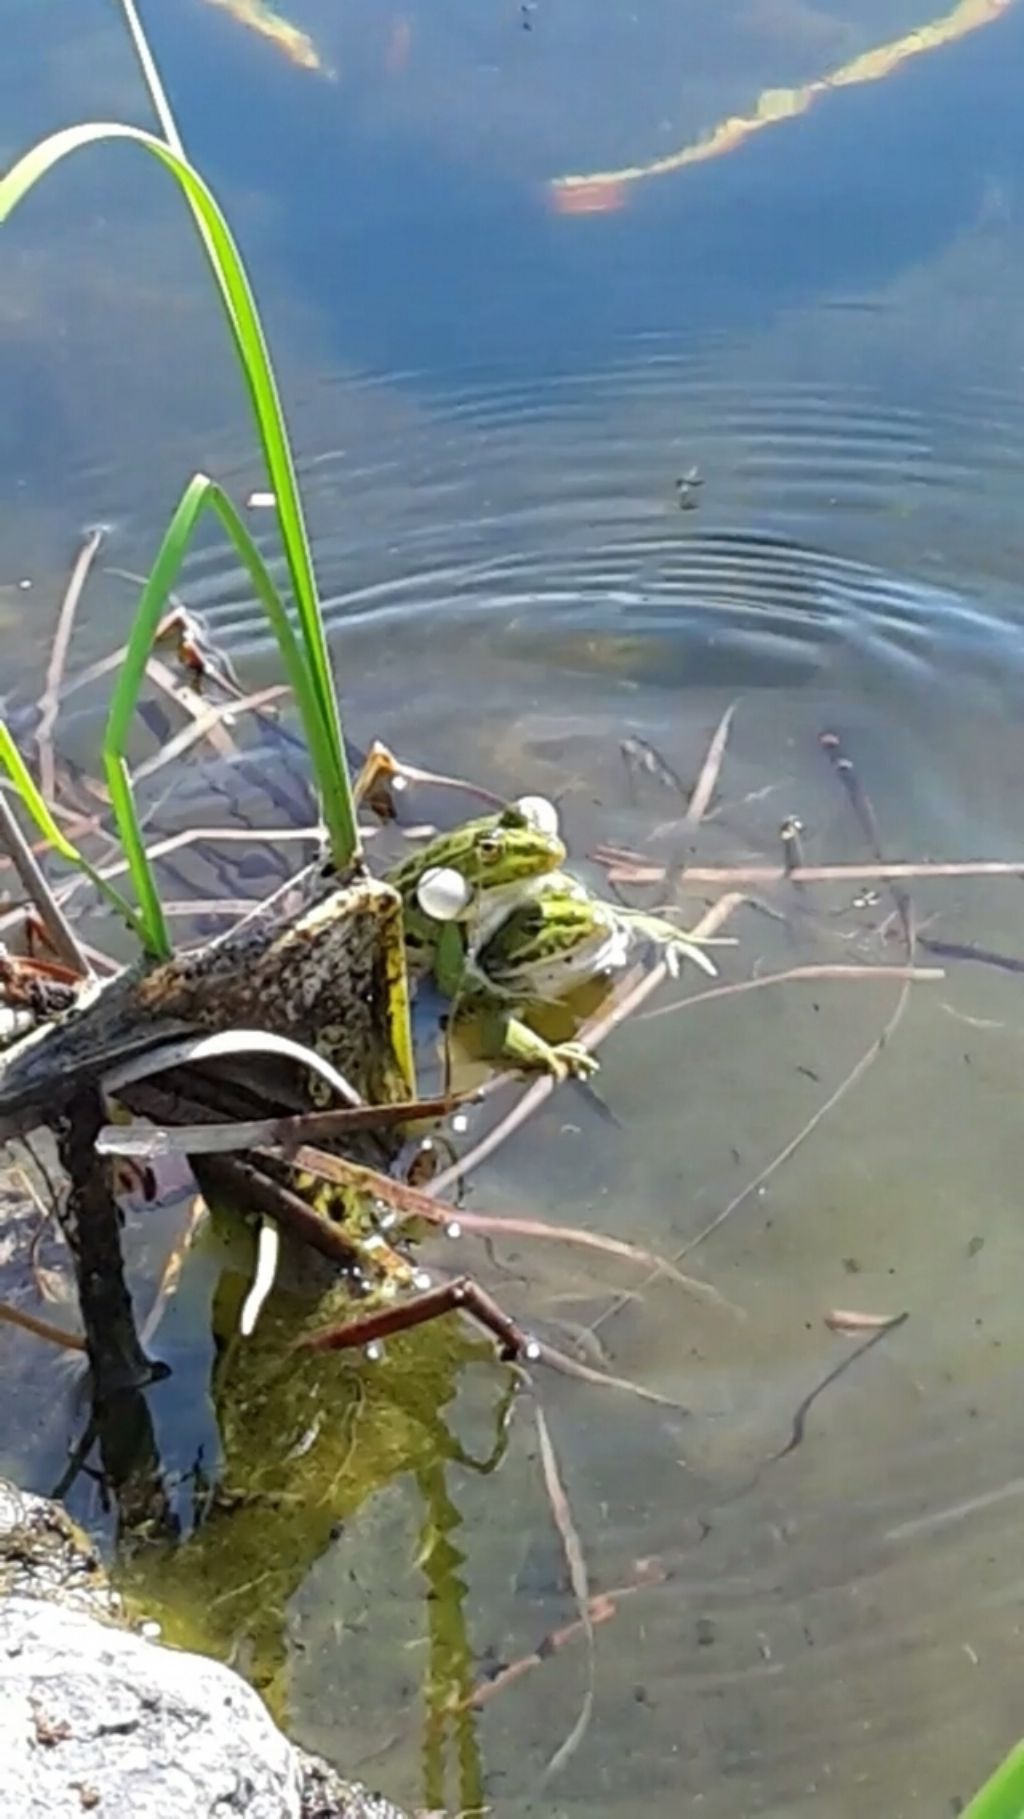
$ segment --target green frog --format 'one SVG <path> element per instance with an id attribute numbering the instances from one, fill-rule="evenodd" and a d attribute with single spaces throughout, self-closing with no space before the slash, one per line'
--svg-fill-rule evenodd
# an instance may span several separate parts
<path id="1" fill-rule="evenodd" d="M 479 818 L 438 835 L 386 875 L 402 899 L 409 978 L 414 985 L 431 973 L 442 995 L 470 1006 L 480 1023 L 487 1054 L 560 1078 L 595 1072 L 598 1062 L 578 1042 L 549 1043 L 515 1014 L 515 1008 L 561 999 L 581 985 L 620 969 L 637 937 L 658 944 L 675 962 L 684 955 L 714 976 L 715 969 L 703 953 L 668 921 L 598 899 L 561 868 L 567 855 L 551 805 L 528 798 L 499 813 Z M 445 911 L 439 905 L 449 891 Z M 435 894 L 435 881 L 446 881 Z"/>
<path id="2" fill-rule="evenodd" d="M 500 812 L 474 820 L 437 836 L 386 875 L 402 898 L 408 973 L 413 986 L 432 973 L 441 994 L 458 1001 L 471 994 L 488 1054 L 562 1077 L 592 1072 L 597 1064 L 578 1043 L 550 1044 L 509 1013 L 492 1014 L 500 998 L 536 999 L 535 990 L 487 992 L 484 978 L 475 965 L 475 957 L 507 928 L 513 940 L 521 927 L 518 911 L 534 901 L 534 893 L 551 876 L 558 884 L 544 898 L 552 930 L 556 903 L 587 896 L 560 868 L 566 857 L 553 806 L 539 799 L 526 799 Z M 576 981 L 603 970 L 598 944 L 575 934 Z M 429 914 L 436 899 L 430 888 L 431 879 L 444 879 L 454 890 L 443 916 Z M 527 987 L 529 967 L 523 967 L 522 984 Z"/>
<path id="3" fill-rule="evenodd" d="M 623 968 L 637 939 L 663 947 L 674 971 L 685 957 L 713 976 L 716 969 L 700 948 L 666 920 L 599 899 L 569 875 L 559 870 L 526 887 L 501 921 L 466 953 L 460 979 L 447 981 L 484 1018 L 488 1049 L 525 1067 L 541 1068 L 563 1079 L 567 1073 L 586 1075 L 596 1071 L 599 1063 L 579 1042 L 550 1045 L 516 1014 L 516 1008 L 560 1000 L 581 986 Z"/>

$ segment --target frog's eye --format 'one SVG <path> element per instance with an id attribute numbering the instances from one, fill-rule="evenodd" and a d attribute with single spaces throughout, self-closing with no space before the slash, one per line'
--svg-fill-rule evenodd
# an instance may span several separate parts
<path id="1" fill-rule="evenodd" d="M 488 862 L 493 862 L 501 856 L 503 849 L 503 843 L 499 835 L 485 835 L 479 842 L 478 850 L 482 859 Z"/>

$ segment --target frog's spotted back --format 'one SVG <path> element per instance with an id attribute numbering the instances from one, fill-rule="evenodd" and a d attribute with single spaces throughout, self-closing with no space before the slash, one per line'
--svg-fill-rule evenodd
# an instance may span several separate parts
<path id="1" fill-rule="evenodd" d="M 543 883 L 530 898 L 515 906 L 473 956 L 473 983 L 498 998 L 522 1004 L 560 998 L 583 982 L 617 968 L 624 960 L 628 940 L 611 907 L 592 897 L 583 886 L 564 874 L 558 874 Z"/>

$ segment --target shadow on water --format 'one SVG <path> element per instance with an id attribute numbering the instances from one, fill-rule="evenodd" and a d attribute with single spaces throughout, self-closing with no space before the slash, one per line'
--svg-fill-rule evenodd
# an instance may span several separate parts
<path id="1" fill-rule="evenodd" d="M 303 9 L 339 70 L 334 85 L 295 69 L 199 0 L 189 12 L 150 21 L 187 136 L 238 214 L 283 356 L 315 544 L 352 731 L 503 791 L 557 795 L 575 861 L 606 839 L 662 857 L 678 836 L 676 799 L 623 776 L 621 737 L 649 739 L 691 784 L 723 708 L 738 698 L 716 815 L 685 838 L 701 865 L 775 860 L 780 823 L 796 814 L 812 861 L 863 860 L 865 840 L 817 744 L 824 727 L 841 729 L 894 855 L 1015 858 L 1021 850 L 1019 493 L 1024 447 L 1019 65 L 1023 11 L 682 176 L 638 185 L 620 213 L 568 219 L 545 208 L 545 177 L 645 157 L 920 20 L 916 8 L 745 6 L 728 30 L 695 7 L 609 7 L 592 63 L 579 55 L 579 9 L 538 4 L 531 33 L 506 9 L 404 8 L 413 33 L 406 89 L 383 75 L 375 8 Z M 550 1794 L 537 1794 L 542 1767 L 575 1721 L 584 1674 L 570 1593 L 525 1420 L 504 1431 L 505 1373 L 448 1326 L 389 1347 L 385 1365 L 284 1356 L 301 1298 L 283 1289 L 246 1350 L 233 1336 L 245 1271 L 228 1238 L 205 1233 L 158 1337 L 173 1376 L 147 1396 L 152 1528 L 135 1526 L 121 1568 L 170 1632 L 237 1659 L 308 1742 L 410 1802 L 492 1803 L 499 1812 L 766 1814 L 900 1819 L 952 1810 L 1019 1731 L 1020 1476 L 1012 1449 L 1019 1396 L 1019 976 L 974 954 L 919 991 L 861 1081 L 761 1187 L 752 1186 L 877 1042 L 894 1009 L 891 984 L 782 987 L 626 1025 L 607 1046 L 598 1099 L 563 1092 L 473 1180 L 473 1205 L 537 1212 L 673 1252 L 741 1197 L 692 1260 L 747 1316 L 739 1323 L 655 1285 L 598 1328 L 607 1363 L 692 1409 L 688 1419 L 554 1377 L 542 1389 L 596 1591 L 622 1594 L 597 1629 L 598 1705 L 589 1740 Z M 182 474 L 205 461 L 242 496 L 260 481 L 197 289 L 189 239 L 151 191 L 106 169 L 23 225 L 0 364 L 11 385 L 2 466 L 14 506 L 0 539 L 3 688 L 24 711 L 39 695 L 60 588 L 80 520 L 122 512 L 76 630 L 75 663 L 115 645 L 134 598 L 119 570 L 144 567 Z M 887 898 L 853 885 L 818 894 L 781 884 L 742 909 L 717 960 L 727 981 L 809 964 L 898 959 Z M 517 1315 L 570 1344 L 635 1280 L 511 1241 L 467 1258 Z M 66 7 L 60 56 L 33 25 L 40 89 L 0 77 L 25 138 L 74 114 L 131 108 L 131 62 Z M 0 1434 L 4 1466 L 48 1489 L 82 1418 L 59 1368 L 5 1328 L 2 1343 L 20 1429 Z M 284 788 L 195 751 L 174 781 L 150 783 L 156 831 L 281 819 Z M 924 938 L 1021 960 L 1018 882 L 913 886 Z M 254 687 L 274 676 L 249 587 L 213 539 L 190 561 L 183 588 Z M 852 1346 L 822 1316 L 842 1308 L 910 1318 L 815 1402 L 800 1446 L 772 1464 L 802 1400 Z M 143 1306 L 180 1228 L 181 1205 L 129 1209 L 132 1278 Z M 70 701 L 62 729 L 82 763 L 94 755 L 102 692 Z M 212 894 L 207 866 L 174 856 L 160 876 L 175 898 Z M 109 1540 L 117 1517 L 87 1474 L 72 1489 L 76 1511 Z M 279 863 L 260 849 L 235 888 L 259 894 Z M 499 1688 L 466 1717 L 468 1683 Z M 74 263 L 61 288 L 54 241 Z"/>

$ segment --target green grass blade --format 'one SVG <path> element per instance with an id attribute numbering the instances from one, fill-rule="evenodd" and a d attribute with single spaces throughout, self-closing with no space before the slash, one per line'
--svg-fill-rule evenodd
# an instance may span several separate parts
<path id="1" fill-rule="evenodd" d="M 0 720 L 0 759 L 10 775 L 25 808 L 47 840 L 62 857 L 86 875 L 110 904 L 116 909 L 150 952 L 159 952 L 155 943 L 156 931 L 148 926 L 144 908 L 141 914 L 105 879 L 96 870 L 60 829 L 22 758 L 6 724 Z"/>
<path id="2" fill-rule="evenodd" d="M 158 891 L 137 815 L 129 771 L 125 760 L 103 750 L 103 762 L 114 817 L 123 853 L 136 894 L 147 933 L 146 950 L 159 959 L 169 958 L 173 951 Z"/>
<path id="3" fill-rule="evenodd" d="M 307 734 L 314 773 L 319 776 L 331 760 L 308 668 L 287 611 L 248 528 L 227 494 L 208 476 L 198 473 L 189 483 L 171 519 L 141 595 L 109 711 L 103 749 L 104 768 L 118 820 L 118 831 L 130 862 L 133 852 L 149 874 L 124 760 L 130 728 L 153 641 L 200 515 L 209 509 L 220 519 L 247 571 L 271 623 Z M 136 890 L 141 901 L 150 899 L 133 867 Z"/>
<path id="4" fill-rule="evenodd" d="M 1024 1741 L 1017 1744 L 1002 1764 L 966 1808 L 963 1819 L 1024 1819 Z"/>
<path id="5" fill-rule="evenodd" d="M 217 283 L 248 390 L 276 502 L 278 519 L 295 600 L 301 638 L 320 724 L 320 736 L 309 754 L 315 766 L 333 858 L 343 868 L 359 851 L 357 822 L 345 757 L 339 713 L 309 545 L 285 422 L 263 330 L 242 260 L 218 204 L 199 173 L 164 141 L 139 129 L 116 123 L 92 123 L 59 131 L 33 148 L 0 180 L 0 221 L 4 220 L 41 178 L 67 155 L 90 146 L 121 138 L 141 146 L 173 173 L 188 201 Z"/>

